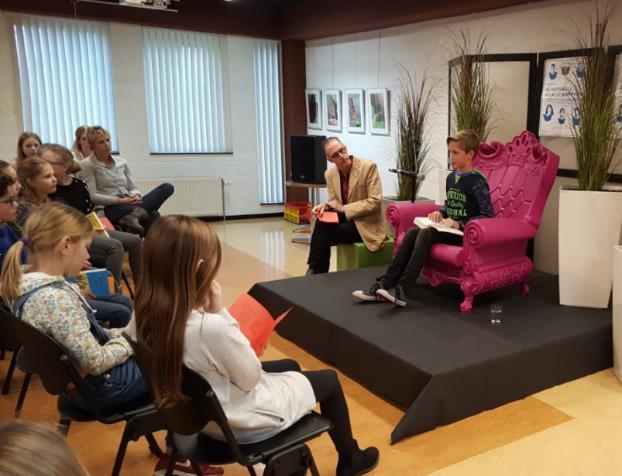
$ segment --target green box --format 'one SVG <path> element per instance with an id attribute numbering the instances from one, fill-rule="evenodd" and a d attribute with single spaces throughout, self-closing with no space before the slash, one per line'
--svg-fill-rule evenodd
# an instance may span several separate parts
<path id="1" fill-rule="evenodd" d="M 362 268 L 372 266 L 387 265 L 392 262 L 393 254 L 394 242 L 392 238 L 388 238 L 384 243 L 384 247 L 375 252 L 370 252 L 362 241 L 351 244 L 337 244 L 337 270 L 341 270 Z"/>

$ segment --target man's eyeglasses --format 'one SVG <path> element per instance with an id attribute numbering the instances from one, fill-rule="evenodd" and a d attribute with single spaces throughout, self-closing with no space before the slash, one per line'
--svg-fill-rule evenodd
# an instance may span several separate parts
<path id="1" fill-rule="evenodd" d="M 12 198 L 7 198 L 9 199 L 0 199 L 0 204 L 8 204 L 13 206 L 16 207 L 18 206 L 18 201 Z"/>

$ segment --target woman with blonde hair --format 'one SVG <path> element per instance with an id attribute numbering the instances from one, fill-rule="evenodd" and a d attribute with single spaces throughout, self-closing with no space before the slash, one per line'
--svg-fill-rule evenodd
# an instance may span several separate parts
<path id="1" fill-rule="evenodd" d="M 378 464 L 378 450 L 372 446 L 362 451 L 353 438 L 347 405 L 336 371 L 328 370 L 301 372 L 297 363 L 291 360 L 261 363 L 235 320 L 221 304 L 221 287 L 215 279 L 221 260 L 221 250 L 217 235 L 209 225 L 194 218 L 173 215 L 160 218 L 152 226 L 147 235 L 143 252 L 143 276 L 137 292 L 135 310 L 137 339 L 153 351 L 153 377 L 151 384 L 157 406 L 165 406 L 185 399 L 181 386 L 182 365 L 186 366 L 202 375 L 212 386 L 224 410 L 236 438 L 242 443 L 253 443 L 269 438 L 291 426 L 319 403 L 323 415 L 332 421 L 334 428 L 329 434 L 339 454 L 336 475 L 341 476 L 359 475 L 370 471 Z M 209 425 L 202 431 L 213 438 L 224 439 L 219 430 Z"/>
<path id="2" fill-rule="evenodd" d="M 74 157 L 77 161 L 81 161 L 85 159 L 91 155 L 92 151 L 88 141 L 87 132 L 90 126 L 84 125 L 78 127 L 75 131 L 75 139 L 72 148 L 72 152 Z"/>
<path id="3" fill-rule="evenodd" d="M 27 220 L 22 238 L 11 246 L 3 262 L 0 280 L 0 294 L 5 304 L 10 307 L 15 316 L 35 327 L 64 346 L 77 365 L 86 375 L 85 380 L 93 386 L 96 404 L 101 411 L 132 403 L 140 404 L 149 400 L 148 388 L 133 358 L 131 348 L 119 329 L 104 329 L 98 323 L 91 308 L 75 284 L 68 283 L 65 278 L 78 275 L 89 259 L 88 248 L 91 242 L 93 230 L 89 221 L 84 215 L 73 208 L 63 204 L 51 202 L 42 205 L 34 209 Z M 75 405 L 88 411 L 89 407 L 78 392 L 69 391 L 65 396 Z M 22 273 L 22 254 L 25 249 L 28 253 L 30 267 L 26 273 Z"/>
<path id="4" fill-rule="evenodd" d="M 12 419 L 0 424 L 0 473 L 4 476 L 88 476 L 88 473 L 60 431 L 50 424 Z"/>

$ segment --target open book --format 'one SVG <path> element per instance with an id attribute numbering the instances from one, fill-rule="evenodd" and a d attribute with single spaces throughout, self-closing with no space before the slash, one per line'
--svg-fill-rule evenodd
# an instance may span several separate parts
<path id="1" fill-rule="evenodd" d="M 261 304 L 248 294 L 242 294 L 232 305 L 229 309 L 230 314 L 238 321 L 241 331 L 247 338 L 256 354 L 260 355 L 263 351 L 273 331 L 278 323 L 290 312 L 292 308 L 290 308 L 274 319 L 271 315 Z"/>
<path id="2" fill-rule="evenodd" d="M 431 227 L 435 228 L 439 231 L 453 234 L 461 236 L 465 235 L 462 231 L 442 225 L 439 223 L 434 222 L 430 219 L 426 217 L 416 217 L 414 220 L 414 224 L 418 227 L 422 229 L 424 228 Z"/>
<path id="3" fill-rule="evenodd" d="M 103 236 L 109 237 L 108 230 L 114 230 L 114 227 L 107 217 L 103 216 L 98 216 L 94 211 L 86 215 L 93 227 L 94 231 Z"/>

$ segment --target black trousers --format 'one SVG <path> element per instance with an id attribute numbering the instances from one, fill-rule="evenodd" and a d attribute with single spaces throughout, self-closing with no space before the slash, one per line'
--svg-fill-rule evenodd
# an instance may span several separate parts
<path id="1" fill-rule="evenodd" d="M 410 229 L 406 234 L 391 264 L 384 275 L 379 280 L 384 288 L 389 289 L 394 287 L 399 284 L 407 294 L 414 287 L 421 271 L 429 255 L 432 245 L 438 243 L 444 243 L 458 246 L 462 246 L 463 241 L 463 237 L 458 235 L 441 232 L 432 227 L 421 229 L 415 226 Z"/>
<path id="2" fill-rule="evenodd" d="M 330 369 L 315 371 L 301 371 L 300 365 L 296 361 L 289 359 L 275 361 L 263 362 L 262 367 L 264 371 L 271 373 L 294 371 L 300 372 L 307 377 L 313 389 L 316 401 L 320 404 L 320 413 L 332 422 L 334 427 L 329 434 L 340 457 L 349 457 L 358 448 L 353 438 L 347 404 L 341 385 L 336 372 Z"/>
<path id="3" fill-rule="evenodd" d="M 330 264 L 331 246 L 340 243 L 351 243 L 363 241 L 353 221 L 348 221 L 336 224 L 332 223 L 326 223 L 316 219 L 314 230 L 312 234 L 308 259 L 308 266 L 316 273 L 323 273 L 328 272 Z"/>

